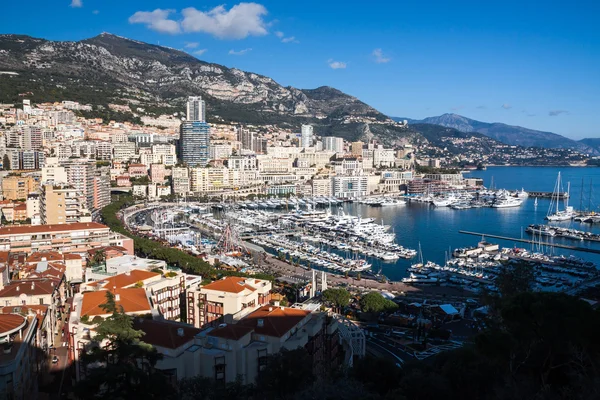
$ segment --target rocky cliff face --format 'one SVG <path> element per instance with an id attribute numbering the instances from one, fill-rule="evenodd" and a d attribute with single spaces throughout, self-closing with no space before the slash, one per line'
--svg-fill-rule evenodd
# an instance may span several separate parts
<path id="1" fill-rule="evenodd" d="M 16 101 L 21 90 L 27 88 L 38 101 L 54 101 L 66 98 L 92 103 L 95 97 L 97 103 L 117 102 L 160 107 L 181 106 L 187 95 L 202 95 L 206 97 L 209 109 L 222 114 L 227 118 L 229 108 L 235 112 L 241 110 L 260 113 L 260 122 L 277 122 L 282 119 L 288 122 L 295 117 L 311 119 L 349 115 L 370 116 L 380 119 L 386 118 L 376 110 L 355 98 L 332 88 L 324 87 L 312 90 L 302 90 L 291 87 L 283 87 L 269 77 L 201 61 L 179 50 L 144 43 L 104 33 L 96 37 L 78 42 L 55 42 L 18 35 L 0 35 L 0 71 L 8 71 L 20 74 L 12 80 L 17 84 L 2 84 L 1 101 Z"/>

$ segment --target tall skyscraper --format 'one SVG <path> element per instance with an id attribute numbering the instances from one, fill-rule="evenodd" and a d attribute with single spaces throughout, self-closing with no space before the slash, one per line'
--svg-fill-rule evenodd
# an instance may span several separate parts
<path id="1" fill-rule="evenodd" d="M 187 118 L 186 116 L 187 121 L 195 121 L 204 122 L 206 121 L 205 116 L 205 103 L 200 96 L 189 96 L 187 104 Z"/>
<path id="2" fill-rule="evenodd" d="M 190 167 L 194 167 L 198 166 L 202 167 L 207 165 L 209 160 L 210 127 L 206 122 L 196 121 L 183 121 L 180 127 L 180 136 L 177 147 L 178 151 L 178 160 Z"/>
<path id="3" fill-rule="evenodd" d="M 313 139 L 313 127 L 310 125 L 302 125 L 301 130 L 301 134 L 300 147 L 305 148 L 311 147 Z"/>

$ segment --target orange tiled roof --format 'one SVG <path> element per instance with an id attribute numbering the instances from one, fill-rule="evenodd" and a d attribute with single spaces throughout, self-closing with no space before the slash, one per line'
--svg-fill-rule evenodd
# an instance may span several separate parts
<path id="1" fill-rule="evenodd" d="M 217 328 L 209 332 L 210 337 L 211 336 L 232 340 L 238 340 L 255 330 L 251 327 L 238 324 L 228 324 L 223 327 Z"/>
<path id="2" fill-rule="evenodd" d="M 240 293 L 247 289 L 251 291 L 255 291 L 256 289 L 249 285 L 245 284 L 246 278 L 234 277 L 226 277 L 226 278 L 213 282 L 202 287 L 203 289 L 233 293 Z"/>
<path id="3" fill-rule="evenodd" d="M 291 308 L 270 306 L 263 306 L 239 321 L 237 325 L 254 328 L 255 333 L 273 337 L 282 337 L 311 313 L 305 310 Z M 262 326 L 259 326 L 259 320 L 262 320 Z"/>
<path id="4" fill-rule="evenodd" d="M 17 297 L 22 294 L 31 295 L 37 295 L 52 294 L 59 283 L 56 279 L 26 279 L 24 280 L 16 280 L 5 286 L 4 289 L 0 290 L 0 298 L 13 297 Z"/>
<path id="5" fill-rule="evenodd" d="M 125 313 L 131 313 L 147 311 L 151 312 L 152 308 L 147 298 L 146 291 L 142 288 L 128 288 L 124 289 L 120 289 L 110 290 L 115 296 L 119 295 L 119 300 L 115 300 L 117 306 L 122 306 Z M 91 317 L 98 315 L 103 315 L 107 313 L 99 306 L 106 303 L 106 289 L 93 292 L 88 292 L 83 294 L 80 316 L 87 315 Z"/>
<path id="6" fill-rule="evenodd" d="M 63 260 L 63 256 L 59 253 L 54 251 L 50 251 L 46 252 L 35 252 L 28 256 L 26 260 L 27 263 L 37 263 L 43 260 L 41 259 L 43 258 L 47 259 L 44 261 L 61 261 Z"/>
<path id="7" fill-rule="evenodd" d="M 201 330 L 196 328 L 179 323 L 167 321 L 161 321 L 139 318 L 135 318 L 133 324 L 133 328 L 137 330 L 143 330 L 144 336 L 140 339 L 144 342 L 155 346 L 159 346 L 165 348 L 175 349 L 192 340 Z M 183 334 L 181 337 L 178 333 L 178 329 L 183 329 Z"/>
<path id="8" fill-rule="evenodd" d="M 159 276 L 162 274 L 154 272 L 142 270 L 133 270 L 128 273 L 119 274 L 103 280 L 92 283 L 91 286 L 96 286 L 108 289 L 119 288 L 124 288 L 135 284 L 140 281 L 143 281 L 153 277 Z"/>

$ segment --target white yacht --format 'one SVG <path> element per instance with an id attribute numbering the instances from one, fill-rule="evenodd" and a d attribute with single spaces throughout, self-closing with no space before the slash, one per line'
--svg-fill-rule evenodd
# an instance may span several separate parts
<path id="1" fill-rule="evenodd" d="M 518 198 L 509 197 L 505 197 L 503 198 L 497 198 L 495 202 L 491 205 L 491 207 L 496 208 L 502 208 L 517 207 L 521 206 L 523 200 L 522 200 Z"/>
<path id="2" fill-rule="evenodd" d="M 552 196 L 550 205 L 546 219 L 550 221 L 565 221 L 570 220 L 576 216 L 576 212 L 575 212 L 573 207 L 568 205 L 569 194 L 570 190 L 570 184 L 569 182 L 568 187 L 566 195 L 564 195 L 565 207 L 564 211 L 559 209 L 560 200 L 559 202 L 560 193 L 562 185 L 561 177 L 561 173 L 559 171 L 555 187 Z"/>

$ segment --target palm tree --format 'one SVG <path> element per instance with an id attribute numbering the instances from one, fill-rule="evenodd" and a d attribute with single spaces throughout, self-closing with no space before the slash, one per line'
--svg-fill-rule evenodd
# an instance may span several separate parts
<path id="1" fill-rule="evenodd" d="M 96 265 L 100 265 L 106 262 L 106 251 L 103 249 L 97 249 L 93 256 L 93 263 Z"/>

